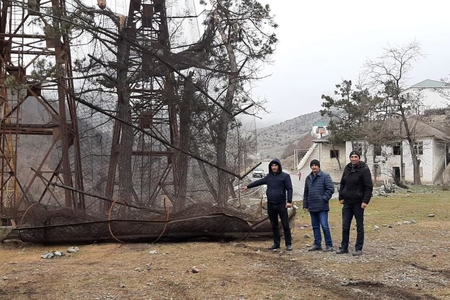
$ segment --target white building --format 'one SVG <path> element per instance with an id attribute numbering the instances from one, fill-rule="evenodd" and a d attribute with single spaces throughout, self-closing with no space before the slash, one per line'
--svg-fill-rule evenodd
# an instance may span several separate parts
<path id="1" fill-rule="evenodd" d="M 312 136 L 316 136 L 317 138 L 321 138 L 325 137 L 329 135 L 329 132 L 327 128 L 327 126 L 329 125 L 322 121 L 317 121 L 313 126 L 311 133 Z"/>
<path id="2" fill-rule="evenodd" d="M 450 134 L 441 129 L 438 129 L 421 121 L 410 120 L 410 126 L 414 126 L 414 135 L 415 143 L 413 147 L 420 162 L 420 176 L 422 184 L 434 184 L 449 183 L 450 167 Z M 394 177 L 403 181 L 410 182 L 414 181 L 413 163 L 410 149 L 407 139 L 394 141 L 389 145 L 374 146 L 365 144 L 361 142 L 358 146 L 363 154 L 361 160 L 365 161 L 370 167 L 373 179 L 379 181 L 386 180 L 390 180 Z M 346 155 L 345 159 L 348 164 L 349 161 L 348 154 L 353 150 L 353 146 L 351 142 L 345 142 Z"/>
<path id="3" fill-rule="evenodd" d="M 402 92 L 404 94 L 411 94 L 412 97 L 420 99 L 421 102 L 419 110 L 422 112 L 431 109 L 444 108 L 450 106 L 450 85 L 444 82 L 427 79 L 413 85 Z"/>
<path id="4" fill-rule="evenodd" d="M 440 81 L 426 79 L 406 89 L 403 93 L 411 93 L 413 97 L 421 101 L 419 108 L 421 112 L 432 109 L 445 109 L 445 114 L 437 115 L 436 113 L 422 116 L 420 121 L 411 119 L 410 128 L 414 127 L 415 150 L 421 162 L 420 167 L 421 180 L 423 184 L 450 183 L 450 125 L 450 108 L 450 85 Z M 344 167 L 349 161 L 349 154 L 355 147 L 363 154 L 361 159 L 369 165 L 374 179 L 378 181 L 387 180 L 396 177 L 407 182 L 413 182 L 413 165 L 411 157 L 410 148 L 406 139 L 393 140 L 389 145 L 374 146 L 365 144 L 361 142 L 356 145 L 349 141 L 344 144 L 336 145 L 330 144 L 327 139 L 328 134 L 327 125 L 323 122 L 314 124 L 311 134 L 316 137 L 313 144 L 297 166 L 298 170 L 305 174 L 310 172 L 309 162 L 313 159 L 318 159 L 321 163 L 321 168 L 332 176 L 334 182 L 340 181 Z M 394 135 L 402 137 L 401 131 Z"/>

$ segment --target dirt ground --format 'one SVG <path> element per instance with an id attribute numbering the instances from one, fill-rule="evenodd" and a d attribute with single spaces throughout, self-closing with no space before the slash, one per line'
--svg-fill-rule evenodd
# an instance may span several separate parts
<path id="1" fill-rule="evenodd" d="M 0 280 L 0 299 L 7 299 L 335 299 L 450 299 L 450 208 L 449 197 L 431 211 L 429 207 L 415 207 L 417 203 L 425 203 L 420 196 L 415 200 L 400 199 L 395 202 L 388 198 L 382 198 L 370 205 L 366 213 L 366 241 L 362 257 L 354 257 L 350 254 L 340 255 L 318 251 L 308 253 L 307 249 L 312 243 L 312 233 L 309 225 L 309 215 L 302 212 L 298 214 L 293 230 L 294 250 L 289 253 L 283 249 L 274 252 L 265 249 L 271 244 L 270 240 L 250 240 L 226 242 L 207 242 L 119 244 L 62 245 L 44 246 L 12 242 L 0 244 L 0 265 L 2 274 Z M 339 204 L 333 203 L 329 218 L 336 247 L 340 240 L 340 221 Z M 42 254 L 53 250 L 66 251 L 69 246 L 79 246 L 79 252 L 51 259 L 41 259 Z M 356 232 L 352 230 L 351 241 L 355 238 Z"/>

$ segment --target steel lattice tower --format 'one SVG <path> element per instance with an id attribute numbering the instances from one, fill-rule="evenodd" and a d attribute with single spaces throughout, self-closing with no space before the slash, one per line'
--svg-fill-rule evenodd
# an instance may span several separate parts
<path id="1" fill-rule="evenodd" d="M 81 190 L 83 189 L 77 122 L 73 90 L 70 48 L 68 38 L 62 33 L 60 19 L 65 13 L 65 2 L 56 0 L 48 1 L 30 0 L 27 4 L 23 2 L 6 0 L 1 2 L 0 45 L 0 103 L 1 107 L 0 138 L 0 166 L 1 211 L 2 217 L 11 218 L 26 208 L 31 201 L 29 197 L 30 191 L 39 181 L 37 192 L 40 196 L 36 201 L 48 197 L 62 206 L 84 209 L 84 199 L 82 194 L 76 194 L 67 189 L 60 196 L 49 188 L 51 182 L 59 181 L 66 186 Z M 18 163 L 21 159 L 19 152 L 22 140 L 26 140 L 30 136 L 48 136 L 48 143 L 44 146 L 38 167 L 25 176 L 19 174 Z M 40 61 L 45 61 L 52 66 L 51 80 L 38 80 L 31 75 L 33 64 Z M 38 111 L 46 112 L 43 122 L 32 121 L 23 117 L 23 106 L 33 102 Z M 49 162 L 49 157 L 54 156 L 57 147 L 58 163 L 52 166 Z M 32 26 L 37 23 L 45 23 L 45 28 Z M 53 15 L 45 15 L 51 11 Z"/>
<path id="2" fill-rule="evenodd" d="M 86 209 L 82 167 L 82 157 L 78 125 L 76 93 L 73 81 L 70 41 L 64 29 L 66 16 L 66 2 L 62 0 L 30 0 L 26 3 L 5 0 L 1 2 L 0 45 L 0 94 L 1 116 L 0 129 L 1 215 L 9 219 L 15 217 L 32 203 L 49 203 L 76 209 Z M 118 37 L 128 44 L 130 61 L 138 62 L 126 72 L 141 74 L 140 81 L 129 85 L 130 106 L 132 110 L 130 121 L 135 128 L 140 128 L 132 138 L 131 164 L 139 166 L 143 171 L 133 181 L 132 201 L 144 206 L 153 206 L 157 196 L 163 194 L 183 197 L 183 179 L 187 170 L 187 159 L 180 159 L 181 154 L 166 145 L 181 147 L 174 82 L 176 78 L 173 65 L 166 59 L 172 57 L 166 4 L 166 0 L 130 0 L 128 11 L 118 31 Z M 111 200 L 117 198 L 118 194 L 121 148 L 124 137 L 124 129 L 127 125 L 116 118 L 112 131 L 112 140 L 106 182 L 103 196 Z M 19 168 L 24 141 L 31 136 L 45 136 L 44 146 L 30 145 L 40 152 L 39 161 L 31 171 Z M 43 112 L 45 116 L 37 121 L 25 116 L 23 106 L 34 103 L 33 109 Z M 36 74 L 36 67 L 40 65 L 41 71 L 50 70 L 48 74 Z M 115 115 L 120 118 L 120 95 Z M 105 200 L 104 210 L 109 211 L 111 202 Z M 190 10 L 194 10 L 192 2 L 184 1 Z M 142 132 L 151 132 L 156 139 Z"/>

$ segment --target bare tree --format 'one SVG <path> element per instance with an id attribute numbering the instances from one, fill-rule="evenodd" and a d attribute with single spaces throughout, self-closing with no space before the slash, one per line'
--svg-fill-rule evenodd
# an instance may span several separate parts
<path id="1" fill-rule="evenodd" d="M 408 118 L 417 113 L 418 108 L 421 104 L 419 99 L 410 94 L 404 92 L 406 86 L 407 76 L 412 69 L 414 64 L 422 55 L 420 46 L 417 42 L 413 42 L 398 48 L 393 47 L 387 48 L 382 56 L 374 60 L 368 60 L 365 66 L 367 75 L 373 87 L 384 100 L 384 106 L 386 115 L 400 119 L 400 127 L 407 141 L 410 150 L 414 173 L 414 184 L 421 185 L 420 170 L 420 159 L 414 148 L 416 141 L 414 131 L 408 122 Z M 403 164 L 402 167 L 402 174 L 404 174 Z"/>
<path id="2" fill-rule="evenodd" d="M 209 117 L 205 120 L 202 115 L 202 131 L 208 131 L 209 141 L 213 146 L 218 167 L 216 176 L 217 180 L 216 203 L 221 206 L 226 206 L 230 188 L 230 176 L 222 171 L 230 163 L 227 154 L 227 146 L 230 130 L 235 130 L 236 123 L 233 117 L 242 112 L 247 108 L 255 104 L 248 95 L 249 83 L 259 78 L 257 74 L 263 63 L 267 62 L 273 53 L 277 40 L 276 35 L 270 31 L 277 27 L 274 22 L 268 6 L 263 6 L 256 0 L 244 1 L 234 1 L 210 0 L 212 8 L 210 16 L 214 21 L 217 32 L 210 61 L 215 66 L 229 73 L 208 72 L 203 76 L 202 81 L 205 89 L 216 95 L 221 107 L 206 106 L 209 110 Z"/>

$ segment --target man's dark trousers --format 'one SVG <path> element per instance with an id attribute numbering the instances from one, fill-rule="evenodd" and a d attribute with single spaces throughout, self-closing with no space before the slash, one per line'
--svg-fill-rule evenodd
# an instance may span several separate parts
<path id="1" fill-rule="evenodd" d="M 342 211 L 342 240 L 341 249 L 348 250 L 349 243 L 350 227 L 354 215 L 356 221 L 357 237 L 355 246 L 355 250 L 362 250 L 364 242 L 364 211 L 361 207 L 361 203 L 351 204 L 344 204 Z"/>
<path id="2" fill-rule="evenodd" d="M 279 216 L 283 227 L 285 240 L 285 245 L 287 246 L 292 244 L 292 240 L 291 233 L 289 226 L 288 211 L 286 207 L 286 203 L 274 203 L 268 202 L 268 214 L 272 227 L 274 244 L 277 246 L 280 246 L 280 235 L 278 221 L 278 216 Z"/>

